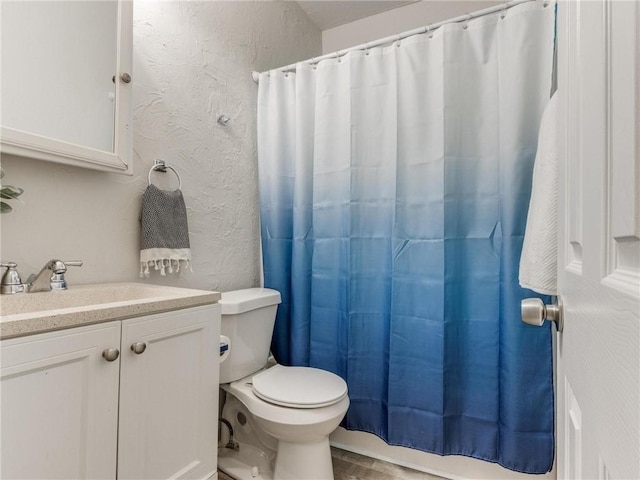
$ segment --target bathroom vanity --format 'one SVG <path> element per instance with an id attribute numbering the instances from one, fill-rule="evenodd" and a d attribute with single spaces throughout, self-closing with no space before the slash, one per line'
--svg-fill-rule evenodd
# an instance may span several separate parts
<path id="1" fill-rule="evenodd" d="M 138 284 L 116 284 L 103 286 L 73 287 L 67 291 L 5 296 L 0 297 L 0 355 L 2 460 L 0 478 L 110 478 L 115 479 L 216 478 L 220 310 L 218 293 Z M 44 309 L 48 302 L 53 308 Z"/>

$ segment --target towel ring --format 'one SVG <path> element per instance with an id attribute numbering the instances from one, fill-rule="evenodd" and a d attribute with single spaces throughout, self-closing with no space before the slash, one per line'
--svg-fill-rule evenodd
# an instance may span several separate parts
<path id="1" fill-rule="evenodd" d="M 155 159 L 154 164 L 149 171 L 148 176 L 148 183 L 149 187 L 152 184 L 151 179 L 151 175 L 153 171 L 157 171 L 161 172 L 166 173 L 168 169 L 174 172 L 177 178 L 179 183 L 178 190 L 181 190 L 181 178 L 177 171 L 172 167 L 166 164 L 164 160 Z"/>

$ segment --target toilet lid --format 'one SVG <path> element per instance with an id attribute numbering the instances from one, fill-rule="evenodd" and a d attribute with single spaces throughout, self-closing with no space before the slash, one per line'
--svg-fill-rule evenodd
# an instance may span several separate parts
<path id="1" fill-rule="evenodd" d="M 343 399 L 347 394 L 347 386 L 345 380 L 330 372 L 314 368 L 304 367 L 288 367 L 276 365 L 254 376 L 252 380 L 252 389 L 256 396 L 270 403 L 293 408 L 317 408 L 332 405 Z"/>

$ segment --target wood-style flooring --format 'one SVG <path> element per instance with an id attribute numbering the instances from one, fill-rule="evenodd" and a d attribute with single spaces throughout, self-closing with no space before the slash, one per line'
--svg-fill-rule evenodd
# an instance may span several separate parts
<path id="1" fill-rule="evenodd" d="M 332 456 L 335 480 L 446 480 L 441 477 L 425 473 L 358 454 L 335 448 L 332 448 Z M 219 471 L 219 480 L 234 480 L 233 478 Z"/>

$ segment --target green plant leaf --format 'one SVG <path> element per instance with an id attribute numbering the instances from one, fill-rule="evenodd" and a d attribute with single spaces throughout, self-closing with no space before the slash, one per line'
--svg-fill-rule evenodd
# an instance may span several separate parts
<path id="1" fill-rule="evenodd" d="M 0 202 L 0 214 L 4 213 L 8 213 L 12 211 L 12 207 L 6 203 L 1 201 Z"/>
<path id="2" fill-rule="evenodd" d="M 20 188 L 11 186 L 3 186 L 0 190 L 0 198 L 9 199 L 15 199 L 19 197 L 23 192 L 24 194 L 24 190 Z"/>
<path id="3" fill-rule="evenodd" d="M 10 185 L 0 185 L 0 189 L 5 190 L 3 189 L 7 189 L 19 194 L 20 194 L 24 193 L 24 189 Z"/>
<path id="4" fill-rule="evenodd" d="M 18 202 L 22 203 L 18 197 L 24 193 L 24 189 L 10 185 L 0 185 L 0 198 L 8 200 L 18 201 Z M 2 214 L 11 212 L 13 209 L 9 204 L 3 201 L 0 201 L 0 212 Z M 0 168 L 0 178 L 4 178 L 4 169 Z"/>

